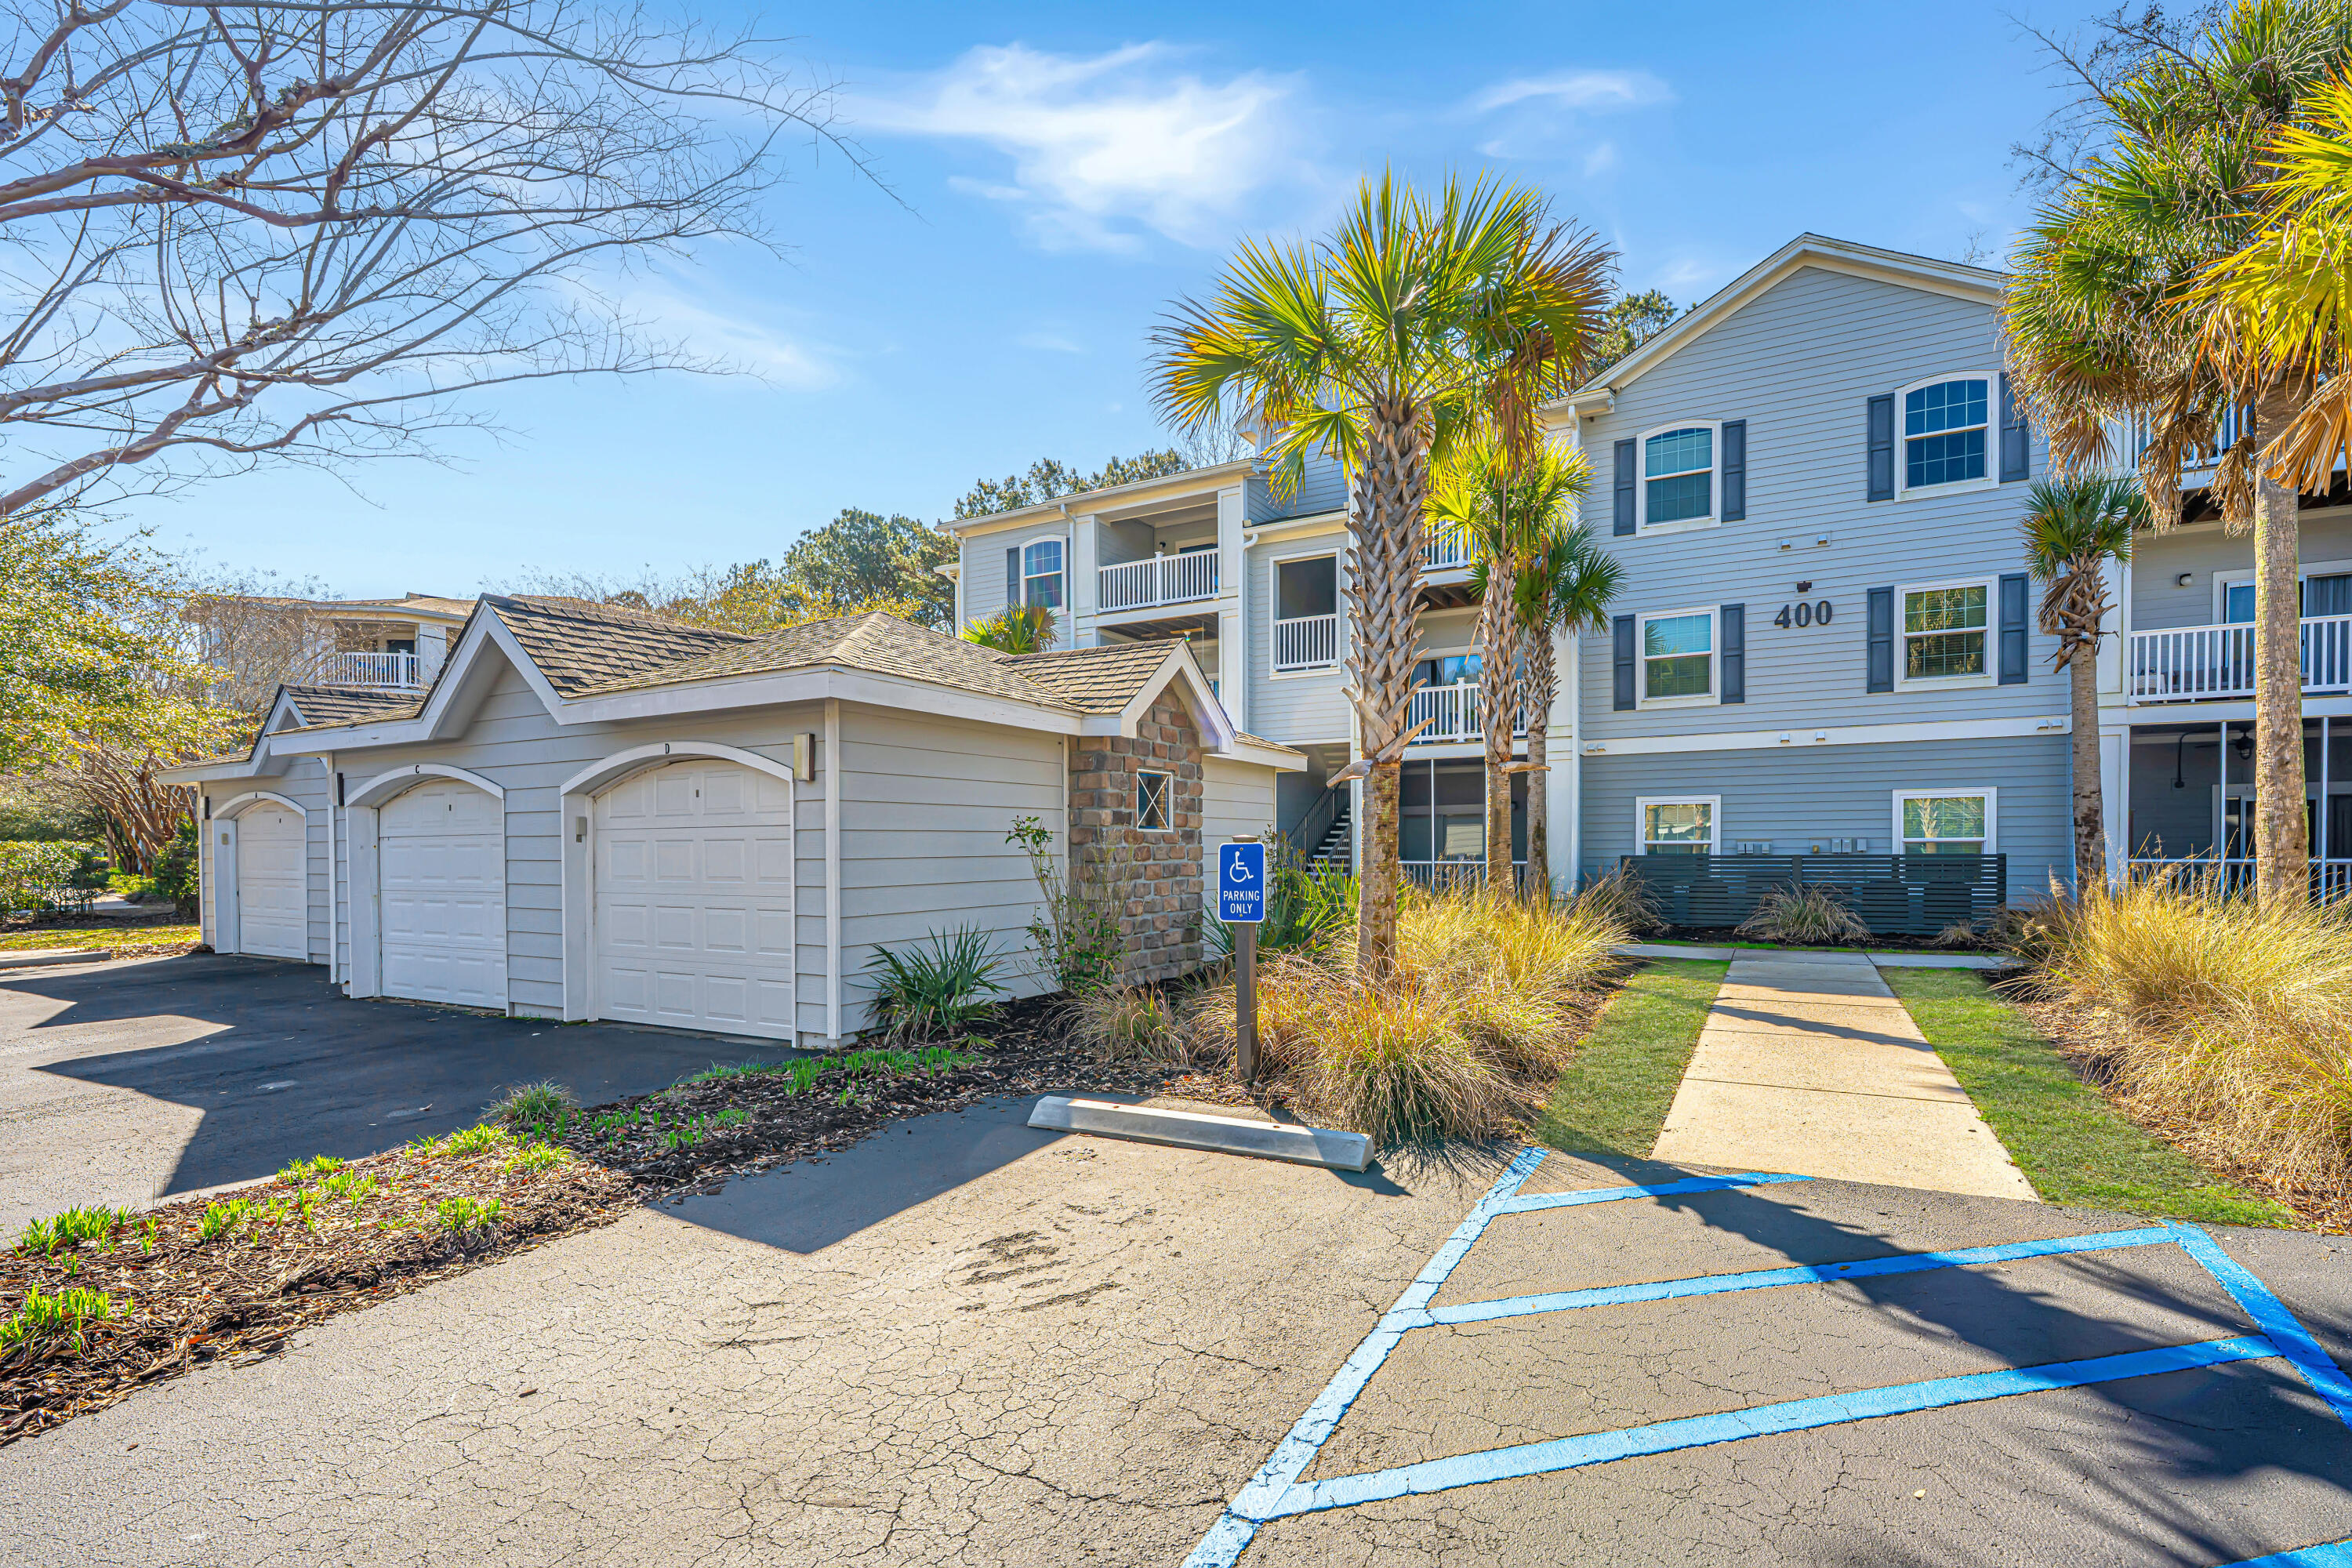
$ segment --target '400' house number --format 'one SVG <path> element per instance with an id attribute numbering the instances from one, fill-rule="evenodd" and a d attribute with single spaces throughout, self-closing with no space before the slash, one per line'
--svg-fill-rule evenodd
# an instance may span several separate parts
<path id="1" fill-rule="evenodd" d="M 1833 604 L 1826 599 L 1781 605 L 1772 623 L 1780 628 L 1801 627 L 1831 624 L 1833 615 Z"/>

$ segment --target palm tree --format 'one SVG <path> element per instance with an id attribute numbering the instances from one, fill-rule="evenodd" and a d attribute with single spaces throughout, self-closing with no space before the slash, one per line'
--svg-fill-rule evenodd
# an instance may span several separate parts
<path id="1" fill-rule="evenodd" d="M 2137 480 L 2118 475 L 2090 475 L 2074 479 L 2039 480 L 2029 490 L 2021 524 L 2030 572 L 2046 588 L 2038 613 L 2042 630 L 2059 638 L 2053 668 L 2070 672 L 2075 878 L 2077 898 L 2106 885 L 2095 671 L 2097 649 L 2109 604 L 2104 574 L 2106 562 L 2128 562 L 2134 534 L 2150 525 L 2154 516 Z"/>
<path id="2" fill-rule="evenodd" d="M 1470 585 L 1480 599 L 1480 700 L 1486 781 L 1486 857 L 1488 887 L 1513 888 L 1510 786 L 1515 721 L 1524 711 L 1523 676 L 1528 632 L 1544 619 L 1519 615 L 1516 587 L 1524 568 L 1535 560 L 1590 489 L 1591 466 L 1583 454 L 1546 443 L 1517 465 L 1503 445 L 1489 437 L 1468 442 L 1439 472 L 1433 489 L 1430 514 L 1441 522 L 1466 527 L 1476 551 Z M 1529 865 L 1536 867 L 1531 839 Z"/>
<path id="3" fill-rule="evenodd" d="M 1513 592 L 1516 619 L 1526 630 L 1521 661 L 1528 713 L 1528 854 L 1531 887 L 1546 899 L 1550 893 L 1548 822 L 1548 717 L 1558 689 L 1555 635 L 1572 640 L 1587 631 L 1604 634 L 1610 630 L 1609 608 L 1622 584 L 1622 564 L 1601 546 L 1588 526 L 1555 524 L 1538 547 L 1521 563 Z"/>
<path id="4" fill-rule="evenodd" d="M 1156 333 L 1159 409 L 1187 433 L 1234 416 L 1266 434 L 1261 447 L 1278 490 L 1295 490 L 1309 453 L 1336 455 L 1349 474 L 1350 542 L 1345 582 L 1349 626 L 1347 695 L 1355 712 L 1360 756 L 1332 782 L 1368 778 L 1370 853 L 1362 866 L 1358 953 L 1366 974 L 1386 969 L 1393 954 L 1397 899 L 1398 768 L 1408 739 L 1430 467 L 1473 424 L 1495 430 L 1507 449 L 1524 457 L 1540 443 L 1534 408 L 1581 379 L 1590 333 L 1607 298 L 1614 258 L 1589 234 L 1553 223 L 1537 193 L 1480 178 L 1467 188 L 1451 178 L 1433 201 L 1385 176 L 1364 183 L 1334 235 L 1316 245 L 1246 242 L 1207 302 L 1184 301 Z"/>
<path id="5" fill-rule="evenodd" d="M 2004 310 L 2013 380 L 2045 432 L 2061 474 L 2110 467 L 2109 424 L 2145 420 L 2150 437 L 2138 457 L 2139 478 L 2158 527 L 2179 519 L 2179 475 L 2184 457 L 2213 441 L 2229 409 L 2240 410 L 2242 428 L 2217 468 L 2212 493 L 2231 532 L 2253 532 L 2256 560 L 2255 702 L 2258 885 L 2265 900 L 2305 897 L 2308 851 L 2304 803 L 2296 493 L 2258 469 L 2259 443 L 2294 423 L 2305 403 L 2300 377 L 2273 374 L 2252 384 L 2232 379 L 2199 344 L 2215 304 L 2194 290 L 2206 268 L 2242 250 L 2260 232 L 2274 204 L 2258 176 L 2258 159 L 2273 132 L 2301 115 L 2305 96 L 2352 58 L 2352 10 L 2337 0 L 2242 0 L 2184 47 L 2149 47 L 2129 70 L 2096 86 L 2091 110 L 2111 144 L 2075 174 L 2029 229 Z"/>
<path id="6" fill-rule="evenodd" d="M 1013 605 L 987 620 L 971 623 L 961 635 L 963 640 L 1010 654 L 1025 654 L 1047 651 L 1054 646 L 1056 628 L 1051 607 L 1040 605 Z"/>

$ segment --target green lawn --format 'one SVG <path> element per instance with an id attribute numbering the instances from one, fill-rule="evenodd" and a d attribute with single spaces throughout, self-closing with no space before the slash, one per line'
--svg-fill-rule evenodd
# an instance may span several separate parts
<path id="1" fill-rule="evenodd" d="M 1974 971 L 1889 968 L 1881 972 L 2042 1200 L 2217 1223 L 2272 1226 L 2294 1225 L 2294 1215 L 2283 1205 L 2225 1183 L 2117 1112 L 2098 1090 L 2084 1082 L 2022 1014 L 2004 1004 Z"/>
<path id="2" fill-rule="evenodd" d="M 1654 1147 L 1727 964 L 1718 961 L 1656 960 L 1634 973 L 1601 1015 L 1532 1130 L 1536 1141 L 1565 1152 L 1604 1152 L 1645 1158 Z"/>
<path id="3" fill-rule="evenodd" d="M 13 932 L 0 932 L 0 952 L 58 948 L 62 949 L 111 948 L 132 946 L 193 945 L 203 940 L 196 924 L 145 925 L 113 924 L 90 928 L 42 928 Z"/>

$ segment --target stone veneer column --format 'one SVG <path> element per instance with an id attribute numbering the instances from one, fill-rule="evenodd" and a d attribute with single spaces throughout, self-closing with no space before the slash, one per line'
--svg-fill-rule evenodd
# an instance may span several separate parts
<path id="1" fill-rule="evenodd" d="M 1069 790 L 1073 873 L 1082 887 L 1098 888 L 1118 909 L 1123 940 L 1119 981 L 1131 984 L 1171 980 L 1201 967 L 1201 923 L 1203 782 L 1200 732 L 1181 701 L 1163 692 L 1139 724 L 1135 738 L 1080 736 L 1073 755 Z M 1174 778 L 1174 812 L 1171 830 L 1155 832 L 1136 826 L 1139 773 L 1146 770 L 1167 773 Z"/>

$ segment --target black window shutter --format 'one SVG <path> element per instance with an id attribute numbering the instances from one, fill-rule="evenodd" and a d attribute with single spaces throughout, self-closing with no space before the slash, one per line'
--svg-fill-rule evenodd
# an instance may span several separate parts
<path id="1" fill-rule="evenodd" d="M 1721 500 L 1720 521 L 1744 521 L 1746 507 L 1746 425 L 1744 420 L 1724 421 L 1720 427 Z"/>
<path id="2" fill-rule="evenodd" d="M 2000 376 L 2000 483 L 2022 481 L 2030 477 L 2030 437 L 2023 412 L 2012 392 L 2010 375 L 2004 372 Z"/>
<path id="3" fill-rule="evenodd" d="M 1636 707 L 1635 633 L 1635 618 L 1631 615 L 1615 616 L 1613 622 L 1613 708 L 1620 710 L 1633 710 Z"/>
<path id="4" fill-rule="evenodd" d="M 1866 691 L 1885 692 L 1894 690 L 1894 647 L 1895 591 L 1891 586 L 1868 590 Z"/>
<path id="5" fill-rule="evenodd" d="M 2000 684 L 2025 683 L 2028 679 L 2028 576 L 2024 574 L 2010 574 L 2000 578 L 2000 658 L 1998 680 Z"/>
<path id="6" fill-rule="evenodd" d="M 1719 701 L 1726 704 L 1745 702 L 1744 605 L 1727 605 L 1719 607 L 1721 647 Z"/>
<path id="7" fill-rule="evenodd" d="M 1635 532 L 1635 442 L 1627 438 L 1614 443 L 1613 471 L 1613 534 L 1631 535 Z"/>
<path id="8" fill-rule="evenodd" d="M 1895 400 L 1893 395 L 1884 395 L 1868 399 L 1867 426 L 1867 500 L 1873 501 L 1890 500 L 1895 496 Z"/>
<path id="9" fill-rule="evenodd" d="M 1009 607 L 1022 603 L 1023 584 L 1021 566 L 1022 553 L 1020 547 L 1016 546 L 1006 549 L 1006 603 Z"/>

